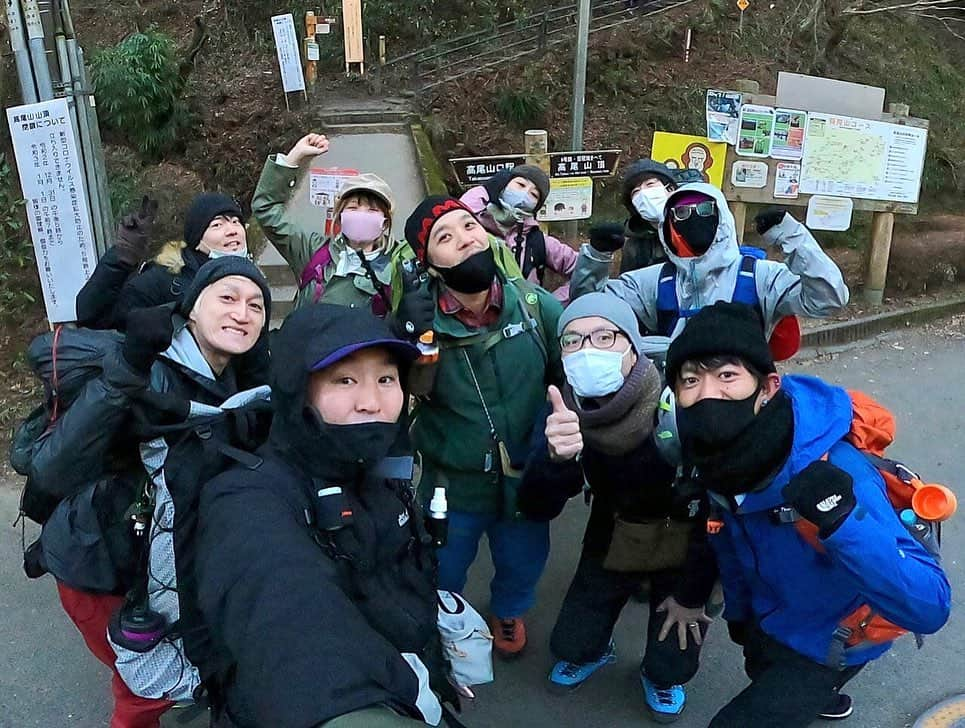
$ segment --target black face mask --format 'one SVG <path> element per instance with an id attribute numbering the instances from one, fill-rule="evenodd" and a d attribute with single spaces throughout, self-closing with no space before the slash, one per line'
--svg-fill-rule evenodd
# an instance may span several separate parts
<path id="1" fill-rule="evenodd" d="M 697 255 L 704 255 L 714 241 L 718 229 L 719 219 L 716 213 L 708 217 L 701 217 L 693 210 L 690 217 L 685 220 L 671 220 L 671 224 L 684 239 L 692 251 Z"/>
<path id="2" fill-rule="evenodd" d="M 742 400 L 718 399 L 705 398 L 689 407 L 677 407 L 676 418 L 679 435 L 683 447 L 693 453 L 702 456 L 713 455 L 728 448 L 746 428 L 752 424 L 756 416 L 754 408 L 760 389 L 756 389 L 750 396 Z"/>
<path id="3" fill-rule="evenodd" d="M 337 425 L 325 423 L 318 412 L 312 407 L 306 405 L 297 449 L 295 454 L 306 472 L 314 477 L 326 478 L 339 482 L 349 482 L 363 472 L 370 469 L 388 455 L 405 426 L 397 422 L 375 422 L 347 425 Z"/>
<path id="4" fill-rule="evenodd" d="M 442 279 L 448 287 L 458 292 L 469 294 L 479 293 L 486 290 L 491 286 L 496 274 L 497 269 L 492 248 L 488 244 L 485 249 L 471 256 L 457 265 L 447 268 L 435 267 Z"/>

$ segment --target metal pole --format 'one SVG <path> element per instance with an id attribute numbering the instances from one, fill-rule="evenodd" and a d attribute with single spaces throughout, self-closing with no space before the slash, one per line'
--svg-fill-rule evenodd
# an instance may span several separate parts
<path id="1" fill-rule="evenodd" d="M 29 53 L 25 37 L 22 17 L 18 0 L 6 0 L 6 14 L 11 46 L 14 56 L 21 92 L 23 104 L 37 103 L 38 99 Z"/>
<path id="2" fill-rule="evenodd" d="M 104 232 L 102 246 L 104 253 L 113 243 L 112 233 L 115 222 L 111 204 L 106 165 L 100 133 L 94 94 L 87 75 L 83 49 L 74 41 L 76 48 L 76 56 L 81 87 L 88 117 L 88 126 L 90 133 L 90 145 L 94 166 L 96 181 L 96 201 Z"/>
<path id="3" fill-rule="evenodd" d="M 53 89 L 44 41 L 44 31 L 37 0 L 22 0 L 23 8 L 24 24 L 26 28 L 30 53 L 39 101 L 50 100 L 54 98 Z"/>
<path id="4" fill-rule="evenodd" d="M 572 151 L 581 150 L 583 145 L 584 109 L 586 78 L 586 70 L 591 0 L 579 0 L 576 54 L 575 59 L 572 116 L 572 133 L 570 146 Z"/>

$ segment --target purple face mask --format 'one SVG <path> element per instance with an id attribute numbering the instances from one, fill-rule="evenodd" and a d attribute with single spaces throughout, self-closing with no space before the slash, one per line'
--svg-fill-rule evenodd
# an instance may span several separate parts
<path id="1" fill-rule="evenodd" d="M 343 210 L 340 215 L 340 224 L 343 235 L 351 241 L 358 243 L 368 243 L 377 240 L 383 233 L 383 228 L 385 220 L 383 213 L 376 210 L 366 210 L 356 209 L 354 210 Z"/>

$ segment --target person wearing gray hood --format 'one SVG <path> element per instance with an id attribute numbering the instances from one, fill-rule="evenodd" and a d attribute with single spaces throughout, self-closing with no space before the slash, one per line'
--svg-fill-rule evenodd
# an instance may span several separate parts
<path id="1" fill-rule="evenodd" d="M 721 300 L 735 300 L 755 306 L 761 313 L 769 338 L 781 320 L 787 316 L 826 317 L 848 304 L 849 292 L 839 268 L 822 250 L 807 228 L 788 214 L 772 209 L 757 217 L 758 230 L 768 245 L 778 245 L 786 261 L 756 260 L 742 253 L 738 243 L 734 218 L 720 189 L 704 183 L 691 183 L 681 186 L 668 197 L 658 233 L 669 262 L 625 273 L 613 281 L 608 278 L 613 252 L 620 248 L 620 240 L 599 239 L 583 245 L 571 283 L 572 298 L 594 291 L 608 291 L 630 303 L 643 329 L 655 334 L 675 336 L 684 328 L 687 318 L 706 306 Z"/>

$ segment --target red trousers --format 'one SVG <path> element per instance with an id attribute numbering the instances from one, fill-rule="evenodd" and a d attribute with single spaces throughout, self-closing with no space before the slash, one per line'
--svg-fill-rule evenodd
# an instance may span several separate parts
<path id="1" fill-rule="evenodd" d="M 113 674 L 111 687 L 114 699 L 114 709 L 109 728 L 159 728 L 161 715 L 174 705 L 173 701 L 142 698 L 132 693 L 115 669 L 115 654 L 107 639 L 107 630 L 110 617 L 123 601 L 123 597 L 110 595 L 93 594 L 74 589 L 58 582 L 57 586 L 63 608 L 82 635 L 90 652 L 99 660 L 110 668 Z"/>

